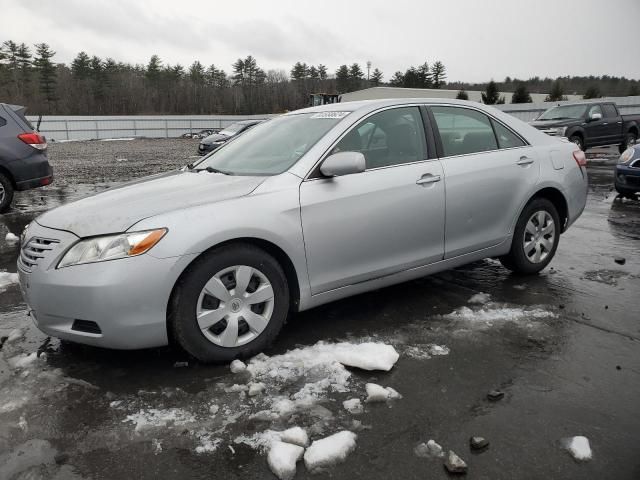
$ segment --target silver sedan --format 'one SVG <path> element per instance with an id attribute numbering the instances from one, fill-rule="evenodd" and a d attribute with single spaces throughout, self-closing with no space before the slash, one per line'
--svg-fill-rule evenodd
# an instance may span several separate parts
<path id="1" fill-rule="evenodd" d="M 76 342 L 113 348 L 132 349 L 165 345 L 173 340 L 201 362 L 226 361 L 259 353 L 278 335 L 288 315 L 348 296 L 406 281 L 488 257 L 499 258 L 504 266 L 518 273 L 535 274 L 547 266 L 556 252 L 561 235 L 583 212 L 587 191 L 586 159 L 573 144 L 553 138 L 498 110 L 477 103 L 447 100 L 398 99 L 335 104 L 296 111 L 271 119 L 231 141 L 196 163 L 177 171 L 152 176 L 49 211 L 32 222 L 24 232 L 18 264 L 22 290 L 38 328 L 49 335 Z"/>

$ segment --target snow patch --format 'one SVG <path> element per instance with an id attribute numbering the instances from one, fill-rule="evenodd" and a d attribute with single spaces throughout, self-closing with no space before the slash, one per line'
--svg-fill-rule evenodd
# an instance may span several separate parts
<path id="1" fill-rule="evenodd" d="M 200 432 L 196 434 L 200 444 L 196 447 L 195 452 L 199 454 L 210 453 L 216 451 L 218 447 L 221 442 L 221 438 L 213 438 L 211 433 L 204 432 Z"/>
<path id="2" fill-rule="evenodd" d="M 11 232 L 8 232 L 5 237 L 5 241 L 10 244 L 14 244 L 19 242 L 19 237 Z"/>
<path id="3" fill-rule="evenodd" d="M 491 297 L 490 294 L 479 292 L 481 293 L 474 294 L 468 301 L 468 303 L 475 304 L 485 304 L 489 302 Z"/>
<path id="4" fill-rule="evenodd" d="M 17 273 L 12 273 L 4 271 L 0 271 L 0 292 L 5 292 L 6 288 L 19 282 L 19 278 Z"/>
<path id="5" fill-rule="evenodd" d="M 296 473 L 296 464 L 301 459 L 304 452 L 304 448 L 300 446 L 279 441 L 274 442 L 269 451 L 267 458 L 267 462 L 272 472 L 281 480 L 292 480 Z"/>
<path id="6" fill-rule="evenodd" d="M 309 442 L 308 436 L 305 430 L 300 427 L 296 426 L 286 430 L 280 434 L 280 441 L 296 445 L 302 447 L 306 447 Z"/>
<path id="7" fill-rule="evenodd" d="M 366 402 L 368 403 L 381 402 L 394 399 L 400 399 L 403 397 L 397 391 L 390 387 L 383 387 L 377 384 L 371 383 L 367 383 L 366 386 L 367 397 Z"/>
<path id="8" fill-rule="evenodd" d="M 235 373 L 239 373 L 245 371 L 247 367 L 245 363 L 240 360 L 235 360 L 231 361 L 230 367 L 230 371 L 235 374 Z"/>
<path id="9" fill-rule="evenodd" d="M 564 448 L 568 450 L 571 455 L 578 461 L 586 461 L 592 459 L 592 453 L 589 441 L 587 437 L 581 436 L 576 436 L 563 439 L 561 442 Z"/>
<path id="10" fill-rule="evenodd" d="M 184 410 L 178 408 L 160 409 L 151 408 L 141 410 L 134 414 L 128 415 L 123 422 L 129 422 L 135 424 L 135 431 L 139 433 L 150 429 L 171 426 L 169 425 L 180 426 L 196 422 L 196 418 L 190 413 Z"/>
<path id="11" fill-rule="evenodd" d="M 356 448 L 356 442 L 357 436 L 355 433 L 345 430 L 319 440 L 314 441 L 304 454 L 304 461 L 307 468 L 312 474 L 344 461 L 349 454 Z"/>
<path id="12" fill-rule="evenodd" d="M 109 138 L 101 139 L 99 140 L 103 142 L 118 141 L 132 141 L 136 139 L 133 137 L 124 137 L 122 138 Z"/>
<path id="13" fill-rule="evenodd" d="M 555 313 L 539 308 L 524 308 L 518 307 L 490 306 L 484 306 L 478 309 L 472 309 L 468 307 L 461 307 L 448 314 L 442 315 L 442 319 L 449 320 L 462 321 L 466 322 L 491 326 L 496 322 L 518 322 L 535 319 L 553 318 L 557 316 Z"/>
<path id="14" fill-rule="evenodd" d="M 38 357 L 36 352 L 25 355 L 19 355 L 8 359 L 7 362 L 12 368 L 17 369 L 25 369 L 29 367 L 33 364 L 38 361 Z"/>
<path id="15" fill-rule="evenodd" d="M 364 413 L 364 408 L 360 399 L 358 398 L 354 398 L 347 400 L 343 401 L 343 406 L 345 410 L 354 415 L 358 415 Z"/>

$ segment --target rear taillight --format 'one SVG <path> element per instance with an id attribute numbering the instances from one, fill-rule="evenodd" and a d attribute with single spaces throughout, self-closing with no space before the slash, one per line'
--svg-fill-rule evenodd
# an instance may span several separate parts
<path id="1" fill-rule="evenodd" d="M 34 148 L 39 150 L 43 150 L 47 148 L 47 143 L 45 137 L 35 132 L 30 132 L 28 133 L 22 133 L 17 136 L 20 140 Z"/>
<path id="2" fill-rule="evenodd" d="M 579 167 L 586 167 L 587 165 L 587 161 L 586 156 L 584 152 L 580 150 L 577 150 L 573 152 L 573 157 L 577 163 Z"/>

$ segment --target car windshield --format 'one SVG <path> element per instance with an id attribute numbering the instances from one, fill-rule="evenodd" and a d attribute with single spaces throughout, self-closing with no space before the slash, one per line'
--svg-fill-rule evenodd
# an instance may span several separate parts
<path id="1" fill-rule="evenodd" d="M 218 133 L 228 136 L 232 136 L 239 132 L 240 130 L 246 126 L 246 124 L 239 123 L 235 123 L 226 127 Z"/>
<path id="2" fill-rule="evenodd" d="M 574 119 L 583 118 L 586 112 L 588 105 L 567 105 L 561 106 L 554 107 L 548 110 L 541 115 L 537 120 L 546 120 L 569 119 Z"/>
<path id="3" fill-rule="evenodd" d="M 293 165 L 322 137 L 348 113 L 345 112 L 327 112 L 289 115 L 280 116 L 255 126 L 205 157 L 194 168 L 198 170 L 210 170 L 232 175 L 277 175 L 287 170 Z M 326 113 L 339 113 L 343 115 L 330 115 Z"/>

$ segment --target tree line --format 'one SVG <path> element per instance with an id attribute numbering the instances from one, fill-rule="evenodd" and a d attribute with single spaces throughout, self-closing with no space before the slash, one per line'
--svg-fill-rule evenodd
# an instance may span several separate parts
<path id="1" fill-rule="evenodd" d="M 363 67 L 358 63 L 342 64 L 333 72 L 325 65 L 296 62 L 289 71 L 262 68 L 252 55 L 238 59 L 227 73 L 219 64 L 205 64 L 197 60 L 187 67 L 163 62 L 158 55 L 153 55 L 145 65 L 120 62 L 112 58 L 103 59 L 85 52 L 79 52 L 70 64 L 55 62 L 56 53 L 47 43 L 39 43 L 32 46 L 7 40 L 0 45 L 0 101 L 28 106 L 30 113 L 50 115 L 211 114 L 247 114 L 276 113 L 301 108 L 308 105 L 310 93 L 344 93 L 370 87 L 385 85 L 408 88 L 446 88 L 460 90 L 457 97 L 465 99 L 467 89 L 485 90 L 484 103 L 506 102 L 497 91 L 515 91 L 511 101 L 518 103 L 530 101 L 529 92 L 549 92 L 550 99 L 561 99 L 567 93 L 579 92 L 590 98 L 606 95 L 639 94 L 639 81 L 615 77 L 565 77 L 553 80 L 536 77 L 526 80 L 506 78 L 503 82 L 473 83 L 447 82 L 446 66 L 441 62 L 425 63 L 395 72 L 386 83 L 383 72 L 368 61 Z"/>

